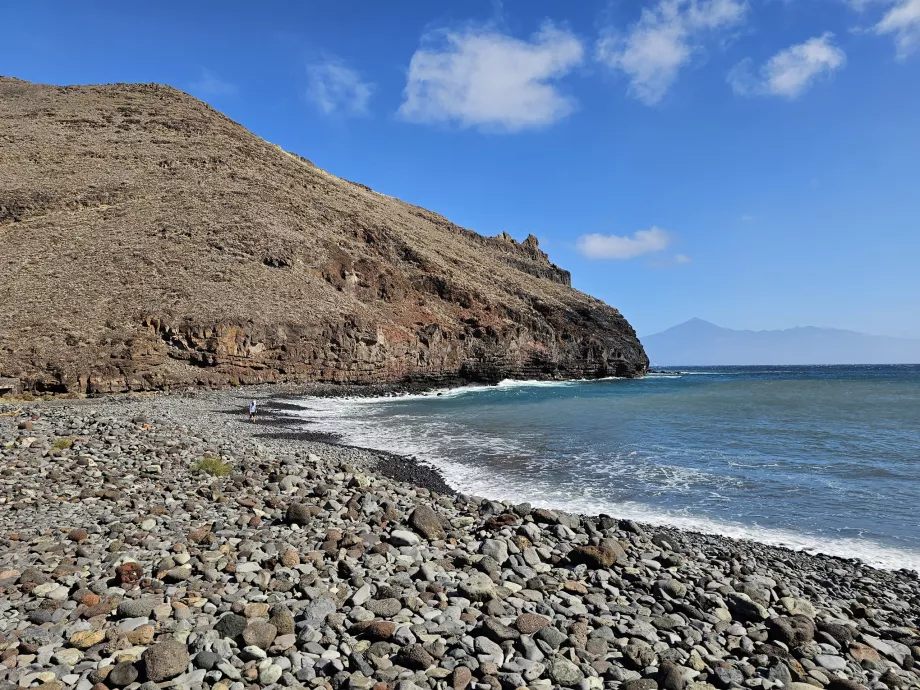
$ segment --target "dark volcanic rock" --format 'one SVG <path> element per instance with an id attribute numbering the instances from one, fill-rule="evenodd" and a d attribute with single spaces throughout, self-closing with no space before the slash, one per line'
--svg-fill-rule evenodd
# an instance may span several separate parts
<path id="1" fill-rule="evenodd" d="M 287 523 L 300 525 L 302 526 L 308 524 L 313 515 L 312 506 L 300 503 L 293 503 L 288 508 L 286 514 Z"/>
<path id="2" fill-rule="evenodd" d="M 213 669 L 220 660 L 220 657 L 215 653 L 211 651 L 202 651 L 197 654 L 194 659 L 194 663 L 196 667 L 207 670 Z"/>
<path id="3" fill-rule="evenodd" d="M 814 640 L 815 628 L 814 622 L 804 616 L 793 616 L 791 617 L 777 617 L 769 619 L 767 623 L 772 638 L 782 642 L 791 647 L 796 647 Z"/>
<path id="4" fill-rule="evenodd" d="M 107 676 L 107 680 L 108 684 L 118 687 L 124 687 L 134 682 L 138 678 L 139 672 L 134 662 L 122 662 L 114 666 Z"/>
<path id="5" fill-rule="evenodd" d="M 285 635 L 294 633 L 295 629 L 295 625 L 293 615 L 285 606 L 277 605 L 271 608 L 269 623 L 275 626 L 278 636 Z"/>
<path id="6" fill-rule="evenodd" d="M 403 649 L 398 656 L 399 662 L 409 668 L 420 670 L 424 670 L 436 662 L 429 652 L 420 644 L 413 644 Z"/>
<path id="7" fill-rule="evenodd" d="M 421 535 L 430 540 L 438 540 L 443 539 L 446 535 L 440 516 L 428 506 L 420 505 L 414 510 L 409 519 L 409 523 L 412 528 Z"/>
<path id="8" fill-rule="evenodd" d="M 214 627 L 215 631 L 219 633 L 220 636 L 233 639 L 237 638 L 242 635 L 248 624 L 248 620 L 243 616 L 235 614 L 226 614 L 218 620 Z"/>
<path id="9" fill-rule="evenodd" d="M 483 633 L 488 637 L 498 642 L 517 639 L 520 635 L 518 631 L 502 623 L 496 618 L 489 617 L 485 619 L 482 625 Z"/>
<path id="10" fill-rule="evenodd" d="M 660 664 L 658 672 L 658 685 L 664 690 L 683 690 L 687 683 L 686 676 L 683 669 L 679 666 L 671 662 L 665 661 Z"/>
<path id="11" fill-rule="evenodd" d="M 592 545 L 578 546 L 568 553 L 568 560 L 574 564 L 585 564 L 592 568 L 609 568 L 615 563 L 626 557 L 625 549 L 614 539 L 603 539 L 599 545 Z"/>
<path id="12" fill-rule="evenodd" d="M 743 593 L 731 592 L 728 597 L 727 603 L 731 612 L 738 618 L 743 621 L 762 621 L 767 619 L 769 614 L 765 608 L 760 604 L 752 600 L 750 596 Z"/>

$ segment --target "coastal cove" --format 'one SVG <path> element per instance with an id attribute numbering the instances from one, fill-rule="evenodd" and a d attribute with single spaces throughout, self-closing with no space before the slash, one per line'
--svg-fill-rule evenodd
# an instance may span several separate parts
<path id="1" fill-rule="evenodd" d="M 497 386 L 476 386 L 404 395 L 291 398 L 280 419 L 311 432 L 333 432 L 341 442 L 409 456 L 442 472 L 451 486 L 462 492 L 587 514 L 605 514 L 864 560 L 877 567 L 920 569 L 920 522 L 912 508 L 920 496 L 916 459 L 920 453 L 920 366 L 889 366 L 680 368 L 683 374 L 654 376 L 641 380 L 542 382 L 506 381 Z"/>
<path id="2" fill-rule="evenodd" d="M 844 0 L 827 3 L 715 0 L 616 2 L 178 3 L 6 3 L 0 91 L 0 690 L 920 690 L 920 291 L 917 174 L 920 140 L 920 0 Z"/>
<path id="3" fill-rule="evenodd" d="M 0 640 L 13 640 L 11 679 L 26 684 L 49 672 L 80 688 L 105 675 L 116 688 L 137 678 L 175 678 L 178 687 L 245 677 L 288 686 L 372 688 L 371 677 L 409 687 L 600 687 L 611 681 L 626 690 L 707 690 L 740 686 L 748 679 L 797 690 L 820 686 L 833 690 L 916 685 L 920 643 L 916 630 L 920 585 L 916 572 L 876 569 L 852 560 L 604 516 L 584 516 L 458 494 L 445 485 L 437 471 L 396 455 L 335 444 L 328 433 L 290 428 L 291 389 L 263 388 L 153 396 L 138 395 L 0 405 L 0 451 L 6 468 L 0 480 Z M 253 397 L 261 404 L 256 423 L 246 422 L 247 401 Z"/>

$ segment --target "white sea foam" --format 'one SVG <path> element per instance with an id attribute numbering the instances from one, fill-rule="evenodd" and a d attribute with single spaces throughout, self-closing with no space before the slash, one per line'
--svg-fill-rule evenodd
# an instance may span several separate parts
<path id="1" fill-rule="evenodd" d="M 448 399 L 486 392 L 499 392 L 530 388 L 564 388 L 586 383 L 626 380 L 621 377 L 604 377 L 597 379 L 584 379 L 557 381 L 553 380 L 527 380 L 505 379 L 495 384 L 477 384 L 435 389 L 420 393 L 411 393 L 383 396 L 347 396 L 331 398 L 307 398 L 289 401 L 307 408 L 317 406 L 324 409 L 336 406 L 330 401 L 337 401 L 349 407 L 355 405 L 375 405 L 397 401 L 427 400 Z"/>
<path id="2" fill-rule="evenodd" d="M 630 519 L 653 525 L 674 527 L 685 530 L 759 542 L 765 544 L 813 554 L 823 554 L 845 558 L 855 558 L 873 567 L 894 570 L 904 568 L 920 572 L 920 551 L 887 547 L 867 539 L 830 538 L 709 518 L 682 513 L 662 511 L 636 502 L 611 502 L 597 499 L 587 487 L 583 488 L 581 496 L 574 493 L 565 494 L 552 488 L 535 484 L 524 487 L 515 487 L 505 483 L 493 473 L 485 473 L 480 470 L 448 461 L 432 462 L 441 472 L 448 484 L 462 492 L 514 503 L 528 502 L 537 507 L 551 508 L 584 515 L 606 514 L 621 519 Z"/>
<path id="3" fill-rule="evenodd" d="M 694 515 L 682 510 L 664 510 L 633 501 L 611 501 L 600 487 L 587 485 L 576 478 L 550 482 L 537 476 L 524 478 L 508 476 L 490 466 L 487 472 L 481 465 L 464 463 L 445 457 L 443 449 L 449 447 L 471 457 L 486 453 L 508 457 L 528 455 L 524 443 L 507 436 L 473 437 L 423 415 L 414 415 L 391 408 L 381 417 L 381 405 L 418 400 L 435 401 L 491 391 L 509 391 L 529 387 L 559 387 L 576 385 L 580 382 L 504 381 L 496 386 L 470 386 L 396 397 L 308 398 L 292 401 L 303 409 L 293 415 L 309 423 L 310 430 L 340 434 L 348 444 L 406 455 L 437 468 L 452 487 L 461 492 L 511 502 L 528 502 L 539 507 L 554 508 L 582 514 L 607 514 L 618 518 L 753 541 L 786 548 L 847 558 L 857 558 L 871 566 L 884 569 L 905 568 L 920 571 L 920 554 L 917 550 L 888 547 L 868 539 L 850 538 L 833 538 Z M 680 493 L 692 485 L 699 487 L 707 474 L 699 469 L 668 465 L 664 456 L 652 467 L 635 463 L 636 450 L 628 450 L 617 456 L 604 456 L 604 462 L 591 462 L 595 470 L 614 486 L 622 473 L 630 472 L 637 480 L 653 484 L 664 494 Z M 710 498 L 716 501 L 725 499 L 716 490 L 710 490 Z M 729 482 L 728 478 L 720 477 L 719 482 Z"/>

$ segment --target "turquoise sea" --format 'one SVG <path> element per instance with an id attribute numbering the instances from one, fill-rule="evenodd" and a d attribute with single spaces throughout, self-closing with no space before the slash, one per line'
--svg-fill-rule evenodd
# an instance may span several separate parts
<path id="1" fill-rule="evenodd" d="M 441 470 L 448 482 L 461 492 L 592 514 L 602 513 L 860 559 L 879 567 L 920 569 L 920 365 L 889 366 L 727 367 L 681 369 L 681 375 L 651 375 L 644 379 L 565 382 L 503 382 L 497 386 L 474 386 L 424 394 L 377 398 L 302 398 L 298 402 L 307 429 L 337 433 L 345 443 L 410 455 Z"/>

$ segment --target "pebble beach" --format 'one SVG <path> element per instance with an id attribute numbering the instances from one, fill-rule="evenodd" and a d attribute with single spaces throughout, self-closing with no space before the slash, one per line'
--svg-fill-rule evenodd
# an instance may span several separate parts
<path id="1" fill-rule="evenodd" d="M 916 572 L 876 570 L 855 560 L 796 552 L 751 542 L 645 525 L 611 516 L 584 516 L 458 494 L 432 468 L 376 451 L 348 447 L 286 426 L 283 403 L 271 388 L 0 404 L 0 690 L 35 687 L 47 690 L 321 688 L 368 690 L 499 690 L 567 688 L 640 690 L 920 688 L 920 581 Z M 247 422 L 246 402 L 255 394 L 261 404 L 256 423 Z"/>

